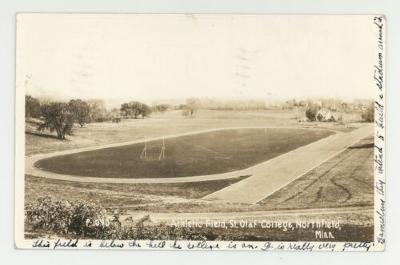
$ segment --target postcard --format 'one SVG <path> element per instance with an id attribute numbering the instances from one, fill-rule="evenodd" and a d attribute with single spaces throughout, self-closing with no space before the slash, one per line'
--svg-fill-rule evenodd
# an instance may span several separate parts
<path id="1" fill-rule="evenodd" d="M 66 13 L 19 13 L 16 18 L 16 134 L 15 195 L 15 243 L 17 248 L 42 249 L 123 249 L 290 251 L 383 251 L 385 244 L 385 15 L 170 14 Z"/>

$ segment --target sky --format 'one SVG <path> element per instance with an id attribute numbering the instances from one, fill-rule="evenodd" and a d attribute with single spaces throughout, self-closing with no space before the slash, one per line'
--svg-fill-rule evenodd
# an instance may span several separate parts
<path id="1" fill-rule="evenodd" d="M 81 98 L 86 99 L 94 98 L 103 99 L 108 103 L 135 100 L 147 102 L 184 99 L 190 97 L 202 97 L 226 99 L 242 99 L 275 100 L 330 97 L 348 100 L 359 98 L 373 98 L 375 90 L 373 79 L 373 66 L 376 62 L 376 32 L 372 16 L 356 16 L 232 15 L 183 15 L 95 14 L 19 14 L 17 18 L 17 89 L 25 89 L 26 93 L 34 96 L 61 99 Z"/>

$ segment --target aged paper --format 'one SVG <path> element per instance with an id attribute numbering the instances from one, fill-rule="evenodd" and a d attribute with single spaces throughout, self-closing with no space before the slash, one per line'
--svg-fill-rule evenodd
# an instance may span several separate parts
<path id="1" fill-rule="evenodd" d="M 16 167 L 15 241 L 18 248 L 45 249 L 137 249 L 291 251 L 383 251 L 385 242 L 385 18 L 381 15 L 268 15 L 216 14 L 80 14 L 22 13 L 17 15 L 16 82 Z"/>

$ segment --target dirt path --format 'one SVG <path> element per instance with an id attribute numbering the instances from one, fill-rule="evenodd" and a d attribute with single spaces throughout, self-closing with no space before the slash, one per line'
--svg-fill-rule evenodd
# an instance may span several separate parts
<path id="1" fill-rule="evenodd" d="M 351 145 L 364 138 L 370 136 L 373 132 L 372 125 L 366 125 L 348 133 L 335 134 L 294 150 L 255 166 L 251 168 L 251 177 L 234 184 L 204 197 L 204 199 L 211 200 L 219 200 L 231 202 L 252 204 L 257 203 L 311 170 L 317 166 L 337 155 Z"/>
<path id="2" fill-rule="evenodd" d="M 116 147 L 144 142 L 145 140 L 149 142 L 151 141 L 171 138 L 215 131 L 232 129 L 267 128 L 303 129 L 304 130 L 328 130 L 330 129 L 291 127 L 267 127 L 230 127 L 209 129 L 191 132 L 158 137 L 146 139 L 142 139 L 126 142 L 81 148 L 59 151 L 50 153 L 40 154 L 25 157 L 25 174 L 27 174 L 38 177 L 42 177 L 61 180 L 81 182 L 106 183 L 128 183 L 132 184 L 143 183 L 177 183 L 194 182 L 237 178 L 243 176 L 252 174 L 253 170 L 263 166 L 266 162 L 261 163 L 246 169 L 219 174 L 215 174 L 199 176 L 193 176 L 173 178 L 109 178 L 91 177 L 61 174 L 51 172 L 35 167 L 34 164 L 39 160 L 56 156 L 72 154 L 87 151 L 99 150 L 105 148 Z"/>

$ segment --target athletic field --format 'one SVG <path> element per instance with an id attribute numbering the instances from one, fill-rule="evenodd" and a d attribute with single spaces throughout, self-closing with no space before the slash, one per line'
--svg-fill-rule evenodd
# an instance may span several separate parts
<path id="1" fill-rule="evenodd" d="M 60 174 L 94 177 L 111 178 L 168 178 L 207 175 L 229 172 L 247 168 L 333 134 L 335 133 L 329 130 L 277 128 L 246 128 L 244 129 L 227 129 L 151 141 L 146 141 L 139 143 L 71 154 L 52 157 L 37 161 L 34 165 L 41 169 Z"/>

